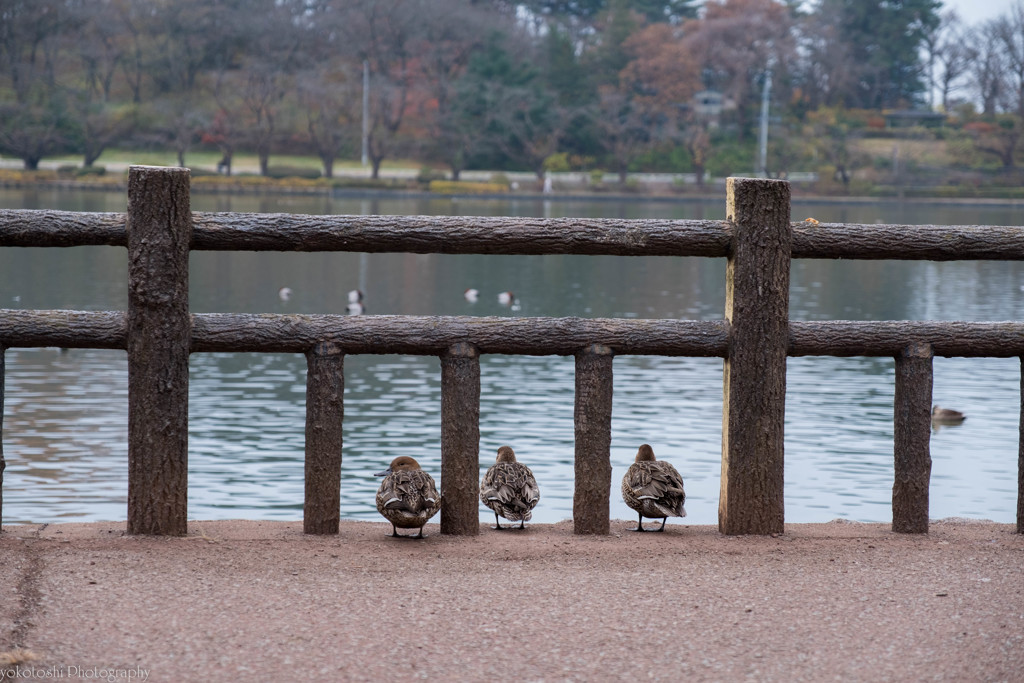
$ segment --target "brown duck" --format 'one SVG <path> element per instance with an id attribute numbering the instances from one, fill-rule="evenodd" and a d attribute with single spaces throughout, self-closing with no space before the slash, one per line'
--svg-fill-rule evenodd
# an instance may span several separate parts
<path id="1" fill-rule="evenodd" d="M 966 419 L 966 415 L 960 411 L 944 408 L 934 404 L 931 414 L 931 419 L 934 424 L 941 425 L 957 425 L 962 423 Z"/>
<path id="2" fill-rule="evenodd" d="M 685 517 L 686 513 L 684 508 L 685 496 L 682 477 L 670 463 L 656 460 L 651 446 L 644 444 L 639 447 L 634 463 L 628 469 L 622 481 L 622 496 L 627 505 L 639 514 L 638 527 L 632 531 L 645 531 L 642 525 L 643 518 L 662 518 L 662 526 L 656 531 L 664 531 L 667 516 Z"/>
<path id="3" fill-rule="evenodd" d="M 439 511 L 441 504 L 441 497 L 431 476 L 421 469 L 417 461 L 409 456 L 401 456 L 394 459 L 387 470 L 373 475 L 384 477 L 376 496 L 376 508 L 393 526 L 393 536 L 398 538 L 397 528 L 411 529 L 416 528 L 420 530 L 416 538 L 423 538 L 423 526 Z"/>
<path id="4" fill-rule="evenodd" d="M 480 501 L 495 513 L 496 529 L 500 530 L 508 527 L 501 527 L 499 516 L 512 521 L 520 521 L 520 529 L 524 529 L 524 523 L 532 518 L 532 510 L 537 504 L 540 498 L 538 485 L 532 471 L 524 464 L 517 462 L 513 449 L 508 446 L 503 446 L 498 449 L 495 463 L 490 467 L 481 481 L 480 490 Z"/>

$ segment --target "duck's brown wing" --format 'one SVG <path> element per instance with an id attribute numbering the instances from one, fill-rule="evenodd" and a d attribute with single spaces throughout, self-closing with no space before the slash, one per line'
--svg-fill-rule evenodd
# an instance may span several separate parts
<path id="1" fill-rule="evenodd" d="M 644 461 L 631 465 L 623 480 L 623 498 L 631 508 L 639 510 L 643 507 L 649 508 L 653 506 L 671 516 L 685 516 L 683 508 L 685 497 L 682 477 L 670 463 L 662 461 Z"/>
<path id="2" fill-rule="evenodd" d="M 386 476 L 377 494 L 377 509 L 401 510 L 415 515 L 439 509 L 441 497 L 431 476 L 422 470 L 393 472 Z"/>

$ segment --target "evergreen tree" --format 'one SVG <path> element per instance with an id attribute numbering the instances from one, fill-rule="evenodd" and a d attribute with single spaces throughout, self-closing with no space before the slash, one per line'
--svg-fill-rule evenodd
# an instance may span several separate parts
<path id="1" fill-rule="evenodd" d="M 925 88 L 921 48 L 927 35 L 937 27 L 940 21 L 941 0 L 821 0 L 817 13 L 838 30 L 834 32 L 849 60 L 842 68 L 856 71 L 856 78 L 849 79 L 851 86 L 843 99 L 846 106 L 873 109 L 911 106 L 918 101 Z"/>

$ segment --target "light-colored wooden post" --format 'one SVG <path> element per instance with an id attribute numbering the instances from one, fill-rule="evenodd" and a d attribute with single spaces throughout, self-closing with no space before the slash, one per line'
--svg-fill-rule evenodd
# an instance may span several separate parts
<path id="1" fill-rule="evenodd" d="M 339 345 L 327 341 L 315 345 L 307 354 L 305 453 L 304 466 L 305 484 L 303 529 L 306 534 L 335 534 L 339 532 L 344 403 L 344 356 Z"/>
<path id="2" fill-rule="evenodd" d="M 5 382 L 5 361 L 6 349 L 0 345 L 0 530 L 2 530 L 3 510 L 3 493 L 4 471 L 6 467 L 6 463 L 3 451 L 3 426 L 4 404 Z"/>
<path id="3" fill-rule="evenodd" d="M 790 221 L 790 185 L 784 181 L 730 178 L 727 182 L 727 216 L 735 229 L 733 243 L 727 266 L 725 317 L 730 324 L 728 351 L 724 366 L 724 390 L 721 487 L 719 507 L 719 530 L 726 534 L 768 534 L 784 532 L 784 420 L 788 334 L 788 299 L 792 233 Z"/>
<path id="4" fill-rule="evenodd" d="M 1019 425 L 1018 466 L 1018 490 L 1016 524 L 1016 531 L 1020 534 L 1024 534 L 1024 356 L 1021 359 L 1021 409 Z"/>
<path id="5" fill-rule="evenodd" d="M 593 345 L 577 352 L 575 356 L 575 407 L 574 414 L 575 436 L 575 484 L 573 504 L 574 534 L 608 534 L 610 530 L 610 497 L 612 468 L 610 458 L 613 387 L 613 350 L 606 346 Z"/>
<path id="6" fill-rule="evenodd" d="M 191 328 L 188 304 L 188 268 L 192 221 L 190 205 L 190 175 L 188 169 L 133 166 L 129 169 L 127 219 L 129 270 L 128 329 L 127 340 L 129 401 L 128 412 L 128 532 L 132 534 L 185 535 L 187 531 L 187 478 L 188 368 Z"/>
<path id="7" fill-rule="evenodd" d="M 457 343 L 441 356 L 442 374 L 441 486 L 442 492 L 441 533 L 455 535 L 479 535 L 479 489 L 480 471 L 479 462 L 480 374 L 479 351 L 473 344 Z"/>
<path id="8" fill-rule="evenodd" d="M 892 528 L 895 533 L 928 533 L 929 489 L 931 466 L 930 450 L 931 406 L 933 381 L 932 354 L 930 343 L 912 343 L 896 357 L 896 369 L 894 411 L 894 459 L 895 471 L 892 510 L 893 517 Z"/>

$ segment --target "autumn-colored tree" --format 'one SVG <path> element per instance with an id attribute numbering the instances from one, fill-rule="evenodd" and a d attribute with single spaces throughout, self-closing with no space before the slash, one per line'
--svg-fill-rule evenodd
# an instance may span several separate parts
<path id="1" fill-rule="evenodd" d="M 792 15 L 789 6 L 775 0 L 708 0 L 703 18 L 686 22 L 683 27 L 685 45 L 700 67 L 705 84 L 723 93 L 736 103 L 737 131 L 741 139 L 746 136 L 760 99 L 760 80 L 768 69 L 780 70 L 790 63 L 796 50 L 792 33 Z M 776 84 L 783 79 L 775 78 Z"/>

